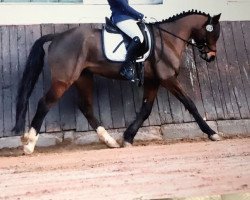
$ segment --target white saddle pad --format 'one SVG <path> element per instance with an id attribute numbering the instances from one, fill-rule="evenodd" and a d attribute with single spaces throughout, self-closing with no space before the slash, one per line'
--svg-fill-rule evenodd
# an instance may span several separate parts
<path id="1" fill-rule="evenodd" d="M 103 33 L 103 37 L 104 53 L 107 59 L 112 61 L 121 62 L 125 61 L 126 54 L 127 52 L 126 47 L 121 34 L 116 34 L 107 32 L 104 28 Z M 149 50 L 141 57 L 137 58 L 136 62 L 141 62 L 145 61 L 148 57 L 150 53 L 152 46 L 152 40 L 151 35 L 147 27 L 146 28 L 145 30 L 148 36 L 149 40 Z"/>

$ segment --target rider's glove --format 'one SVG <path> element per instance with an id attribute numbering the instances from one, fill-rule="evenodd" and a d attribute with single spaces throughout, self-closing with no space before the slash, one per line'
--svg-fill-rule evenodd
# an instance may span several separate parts
<path id="1" fill-rule="evenodd" d="M 144 16 L 142 20 L 143 21 L 145 21 L 143 22 L 147 24 L 150 23 L 154 23 L 158 21 L 154 18 L 145 16 Z"/>

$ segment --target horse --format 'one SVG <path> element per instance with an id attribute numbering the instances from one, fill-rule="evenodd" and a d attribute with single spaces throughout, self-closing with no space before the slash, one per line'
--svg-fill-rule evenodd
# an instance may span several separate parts
<path id="1" fill-rule="evenodd" d="M 88 122 L 97 133 L 99 139 L 109 147 L 114 148 L 120 147 L 116 140 L 111 137 L 107 131 L 101 124 L 94 115 L 93 110 L 93 89 L 94 85 L 93 76 L 98 75 L 113 79 L 123 79 L 119 73 L 121 63 L 111 62 L 105 58 L 102 47 L 102 35 L 101 29 L 77 27 L 61 33 L 44 35 L 35 41 L 30 51 L 18 90 L 16 108 L 16 122 L 13 130 L 17 135 L 23 133 L 21 139 L 25 153 L 30 154 L 34 151 L 35 146 L 38 139 L 41 126 L 46 115 L 53 105 L 55 105 L 69 87 L 75 85 L 79 93 L 81 100 L 79 104 L 79 109 L 86 118 Z M 132 146 L 135 135 L 145 120 L 149 117 L 159 86 L 164 87 L 176 97 L 192 115 L 202 131 L 207 134 L 209 139 L 213 141 L 220 140 L 220 136 L 208 126 L 199 113 L 194 103 L 182 88 L 180 83 L 177 79 L 179 72 L 183 53 L 188 42 L 199 49 L 200 55 L 205 61 L 210 62 L 214 60 L 216 56 L 216 44 L 220 34 L 220 14 L 212 16 L 209 14 L 194 10 L 182 13 L 156 23 L 148 24 L 153 34 L 154 40 L 153 51 L 144 64 L 144 76 L 143 99 L 140 111 L 132 123 L 128 126 L 123 135 L 123 146 L 126 147 Z M 29 99 L 40 74 L 43 68 L 45 52 L 42 46 L 46 43 L 51 41 L 48 50 L 48 61 L 51 71 L 51 86 L 45 95 L 39 100 L 36 112 L 30 125 L 28 132 L 24 133 L 25 125 L 25 118 Z M 193 43 L 189 42 L 192 38 Z"/>

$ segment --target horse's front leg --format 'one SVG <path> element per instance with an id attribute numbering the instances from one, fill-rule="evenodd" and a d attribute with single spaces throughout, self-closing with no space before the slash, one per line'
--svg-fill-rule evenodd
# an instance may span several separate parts
<path id="1" fill-rule="evenodd" d="M 209 139 L 216 141 L 220 140 L 220 136 L 213 130 L 207 124 L 200 115 L 194 103 L 184 91 L 181 86 L 179 82 L 175 76 L 172 77 L 161 81 L 161 85 L 171 92 L 176 98 L 182 102 L 185 107 L 192 115 L 198 124 L 201 130 L 208 135 Z"/>
<path id="2" fill-rule="evenodd" d="M 149 116 L 151 112 L 154 101 L 158 91 L 159 85 L 158 81 L 152 80 L 153 81 L 148 81 L 146 80 L 144 84 L 144 89 L 143 100 L 142 105 L 140 111 L 137 115 L 135 120 L 131 123 L 124 133 L 124 139 L 123 146 L 126 147 L 131 146 L 135 137 L 137 133 L 139 128 L 141 127 L 143 123 Z"/>

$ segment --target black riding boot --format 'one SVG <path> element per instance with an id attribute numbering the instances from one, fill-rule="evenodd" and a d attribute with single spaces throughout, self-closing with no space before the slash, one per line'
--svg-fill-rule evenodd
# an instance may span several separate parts
<path id="1" fill-rule="evenodd" d="M 120 74 L 122 76 L 126 79 L 133 82 L 135 81 L 135 73 L 134 64 L 136 57 L 136 53 L 139 48 L 141 44 L 139 37 L 134 37 L 129 45 L 128 50 L 127 48 L 127 53 L 125 62 L 123 63 L 121 67 Z"/>

